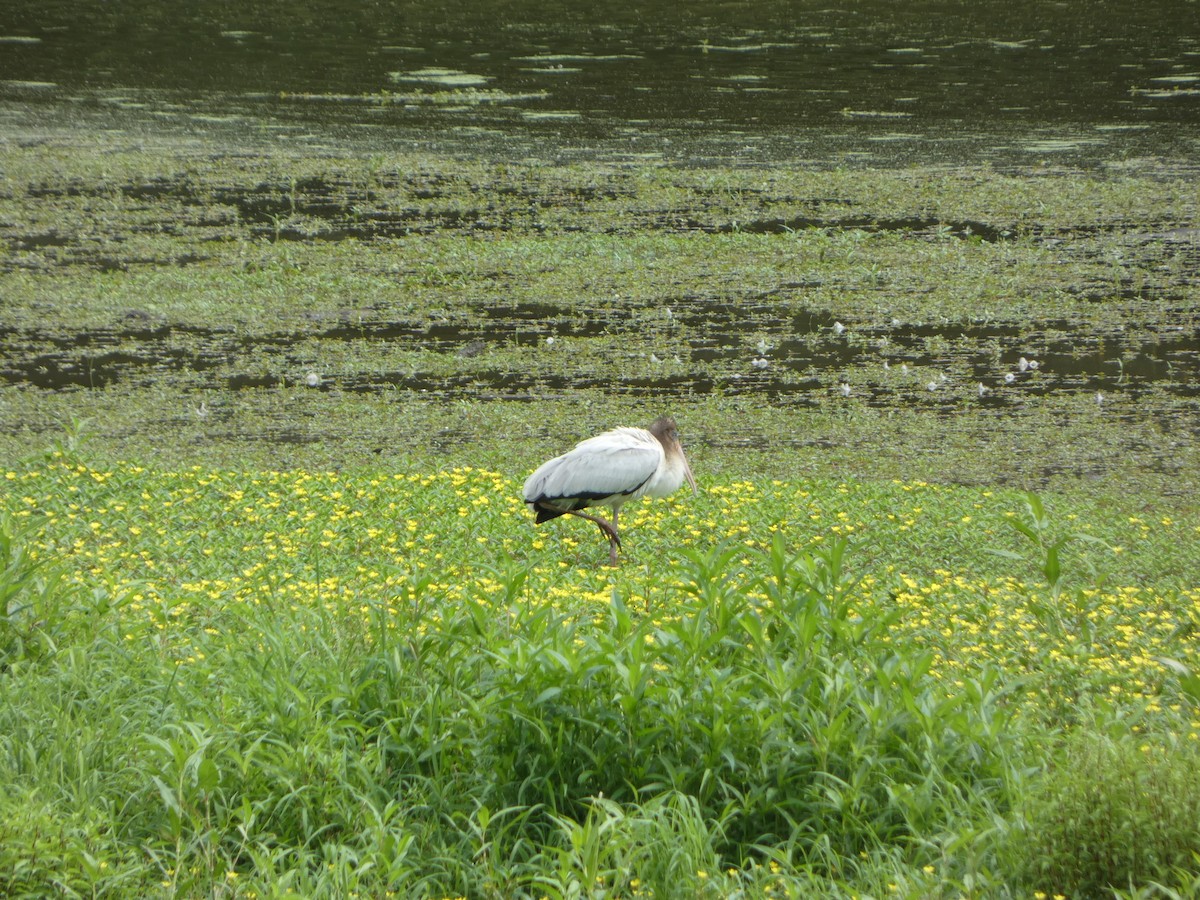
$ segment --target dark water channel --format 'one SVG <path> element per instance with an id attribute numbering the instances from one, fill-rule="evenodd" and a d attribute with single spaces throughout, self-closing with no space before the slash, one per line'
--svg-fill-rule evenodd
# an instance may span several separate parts
<path id="1" fill-rule="evenodd" d="M 1040 321 L 1034 329 L 1013 323 L 859 325 L 849 341 L 832 315 L 818 312 L 780 315 L 778 305 L 767 301 L 715 304 L 703 297 L 674 297 L 671 301 L 673 327 L 687 329 L 683 355 L 668 361 L 640 352 L 626 354 L 634 363 L 618 371 L 548 374 L 531 365 L 473 366 L 455 376 L 412 368 L 322 373 L 318 390 L 383 395 L 398 389 L 430 393 L 440 398 L 531 402 L 589 389 L 632 398 L 657 399 L 672 396 L 751 396 L 789 407 L 820 407 L 841 391 L 879 409 L 914 403 L 948 418 L 962 414 L 965 399 L 986 410 L 1020 409 L 1037 397 L 1053 394 L 1058 400 L 1081 395 L 1102 404 L 1105 392 L 1119 392 L 1131 417 L 1154 417 L 1179 436 L 1200 437 L 1200 313 L 1185 306 L 1142 328 L 1115 327 L 1101 332 L 1067 320 Z M 167 375 L 193 384 L 216 376 L 226 391 L 285 387 L 313 364 L 314 346 L 405 347 L 466 362 L 500 349 L 534 353 L 557 340 L 604 338 L 613 344 L 645 345 L 643 330 L 628 310 L 594 310 L 582 317 L 574 304 L 502 304 L 433 325 L 421 319 L 365 321 L 320 314 L 304 329 L 246 336 L 229 327 L 188 326 L 150 321 L 144 313 L 131 309 L 118 327 L 85 331 L 0 327 L 0 381 L 47 390 L 149 389 Z M 271 357 L 270 372 L 249 373 L 239 360 Z M 746 334 L 765 335 L 757 346 L 748 344 Z"/>

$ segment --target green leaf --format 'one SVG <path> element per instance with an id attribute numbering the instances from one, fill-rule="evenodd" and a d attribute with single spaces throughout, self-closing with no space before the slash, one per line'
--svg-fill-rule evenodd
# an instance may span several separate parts
<path id="1" fill-rule="evenodd" d="M 1193 672 L 1186 664 L 1174 659 L 1163 657 L 1157 657 L 1156 660 L 1175 674 L 1181 690 L 1193 701 L 1200 705 L 1200 676 Z"/>
<path id="2" fill-rule="evenodd" d="M 1056 585 L 1061 575 L 1061 569 L 1058 550 L 1061 542 L 1048 548 L 1046 552 L 1046 559 L 1043 568 L 1043 572 L 1048 582 L 1052 587 Z"/>
<path id="3" fill-rule="evenodd" d="M 211 793 L 216 790 L 219 785 L 220 779 L 219 769 L 212 759 L 208 758 L 204 758 L 199 764 L 197 768 L 197 785 L 204 793 Z"/>
<path id="4" fill-rule="evenodd" d="M 558 696 L 562 693 L 561 687 L 555 686 L 544 689 L 535 699 L 534 705 L 540 705 Z"/>
<path id="5" fill-rule="evenodd" d="M 1017 552 L 991 548 L 987 548 L 986 552 L 993 556 L 1016 561 L 1022 561 L 1026 558 Z"/>
<path id="6" fill-rule="evenodd" d="M 175 791 L 157 776 L 152 776 L 152 780 L 158 789 L 165 807 L 170 811 L 180 816 L 182 815 L 182 809 L 176 795 Z"/>
<path id="7" fill-rule="evenodd" d="M 1034 543 L 1039 543 L 1040 539 L 1038 535 L 1031 526 L 1017 519 L 1010 519 L 1009 522 L 1011 526 Z"/>

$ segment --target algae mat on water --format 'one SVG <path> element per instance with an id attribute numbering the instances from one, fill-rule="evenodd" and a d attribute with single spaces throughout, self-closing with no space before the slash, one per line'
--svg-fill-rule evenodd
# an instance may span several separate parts
<path id="1" fill-rule="evenodd" d="M 1135 166 L 1092 173 L 1063 169 L 817 170 L 782 164 L 689 168 L 636 160 L 550 165 L 397 155 L 289 156 L 109 145 L 60 139 L 1 147 L 5 251 L 0 271 L 0 458 L 10 460 L 82 433 L 100 457 L 233 466 L 326 468 L 374 462 L 393 468 L 489 464 L 512 474 L 600 428 L 675 413 L 700 471 L 746 474 L 898 477 L 1118 495 L 1136 491 L 1188 506 L 1197 485 L 1200 369 L 1197 200 L 1189 173 Z"/>

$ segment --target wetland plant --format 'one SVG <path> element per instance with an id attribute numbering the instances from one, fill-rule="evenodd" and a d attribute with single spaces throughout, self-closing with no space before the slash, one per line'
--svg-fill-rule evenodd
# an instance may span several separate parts
<path id="1" fill-rule="evenodd" d="M 700 497 L 628 507 L 640 546 L 620 570 L 596 570 L 574 537 L 523 529 L 519 484 L 484 469 L 243 472 L 99 464 L 59 450 L 3 472 L 9 621 L 0 676 L 0 777 L 15 789 L 0 800 L 0 892 L 18 897 L 70 892 L 134 896 L 542 896 L 626 897 L 679 885 L 688 896 L 889 894 L 1019 896 L 1083 883 L 1069 866 L 1074 844 L 1093 840 L 1077 749 L 1103 737 L 1117 749 L 1094 764 L 1118 777 L 1106 818 L 1153 850 L 1116 861 L 1105 877 L 1183 885 L 1200 717 L 1166 658 L 1194 671 L 1195 586 L 1180 579 L 1194 522 L 1097 515 L 1097 508 L 1055 498 L 1066 534 L 1034 498 L 922 483 L 708 478 Z M 1132 805 L 1145 796 L 1167 812 L 1158 826 Z M 1142 780 L 1126 775 L 1144 752 L 1157 767 Z M 1138 546 L 1137 560 L 1112 547 Z"/>

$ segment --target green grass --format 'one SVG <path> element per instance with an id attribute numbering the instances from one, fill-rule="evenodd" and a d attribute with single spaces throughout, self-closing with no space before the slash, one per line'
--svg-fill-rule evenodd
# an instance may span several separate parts
<path id="1" fill-rule="evenodd" d="M 519 500 L 519 474 L 474 468 L 263 472 L 105 464 L 78 451 L 58 450 L 4 471 L 0 644 L 0 888 L 7 896 L 220 897 L 549 897 L 908 896 L 1154 895 L 1158 883 L 1185 897 L 1197 875 L 1200 733 L 1194 545 L 1200 522 L 1104 509 L 1086 501 L 921 483 L 702 478 L 702 496 L 636 505 L 624 515 L 626 559 L 617 571 L 597 566 L 608 549 L 583 521 L 534 527 Z M 1104 855 L 1105 867 L 1082 866 L 1086 851 Z"/>

